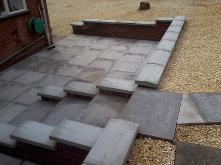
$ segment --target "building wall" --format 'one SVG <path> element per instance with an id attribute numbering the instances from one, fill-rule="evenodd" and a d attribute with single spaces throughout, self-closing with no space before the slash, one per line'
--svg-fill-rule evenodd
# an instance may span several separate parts
<path id="1" fill-rule="evenodd" d="M 10 63 L 14 63 L 24 56 L 26 56 L 30 55 L 47 46 L 47 42 L 46 37 L 42 37 L 44 36 L 29 31 L 28 28 L 27 24 L 29 19 L 33 16 L 38 17 L 40 17 L 39 7 L 37 7 L 41 4 L 39 0 L 27 0 L 27 7 L 29 11 L 11 17 L 0 19 L 0 64 L 1 66 L 3 61 L 16 54 L 16 56 L 12 57 L 15 59 Z M 24 50 L 23 48 L 29 46 L 30 46 L 30 47 Z M 35 42 L 32 46 L 29 45 Z M 2 68 L 0 65 L 0 70 Z M 21 53 L 16 53 L 19 52 Z"/>

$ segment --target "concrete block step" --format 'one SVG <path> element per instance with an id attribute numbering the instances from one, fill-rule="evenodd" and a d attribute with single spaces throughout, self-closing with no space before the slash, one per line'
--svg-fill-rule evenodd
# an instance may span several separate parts
<path id="1" fill-rule="evenodd" d="M 0 123 L 0 145 L 2 145 L 6 147 L 13 148 L 17 147 L 16 146 L 16 141 L 10 137 L 10 134 L 17 128 L 14 126 L 3 123 Z"/>
<path id="2" fill-rule="evenodd" d="M 108 123 L 94 145 L 84 161 L 84 164 L 91 165 L 91 164 L 96 165 L 123 165 L 125 162 L 130 151 L 130 149 L 137 134 L 138 126 L 138 124 L 124 120 L 120 119 L 116 119 L 112 118 Z"/>
<path id="3" fill-rule="evenodd" d="M 134 81 L 121 79 L 103 78 L 105 79 L 103 79 L 98 83 L 97 88 L 100 90 L 104 91 L 117 93 L 126 94 L 132 95 L 137 86 Z"/>
<path id="4" fill-rule="evenodd" d="M 55 150 L 55 146 L 57 144 L 53 141 L 49 139 L 49 135 L 51 134 L 54 129 L 54 127 L 50 126 L 49 125 L 31 121 L 27 121 L 17 127 L 11 134 L 10 137 L 18 141 L 32 145 L 50 150 Z"/>
<path id="5" fill-rule="evenodd" d="M 52 133 L 51 132 L 50 139 L 51 139 L 62 144 L 64 144 L 75 147 L 81 149 L 86 150 L 90 150 L 94 144 L 101 133 L 103 129 L 103 128 L 98 127 L 82 123 L 74 121 L 66 120 L 63 121 L 63 122 L 56 127 Z"/>
<path id="6" fill-rule="evenodd" d="M 77 81 L 73 81 L 71 82 L 64 88 L 64 92 L 68 93 L 66 94 L 76 95 L 90 97 L 95 97 L 97 93 L 96 85 L 92 83 L 89 83 Z"/>
<path id="7" fill-rule="evenodd" d="M 62 100 L 65 95 L 64 91 L 63 93 L 63 88 L 58 86 L 49 86 L 45 87 L 39 90 L 37 94 L 39 97 L 40 95 L 43 100 L 52 101 L 58 101 Z"/>

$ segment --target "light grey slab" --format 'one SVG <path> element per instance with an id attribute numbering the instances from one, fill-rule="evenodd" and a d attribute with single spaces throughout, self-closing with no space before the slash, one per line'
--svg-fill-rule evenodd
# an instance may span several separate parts
<path id="1" fill-rule="evenodd" d="M 63 87 L 57 86 L 49 86 L 45 87 L 41 89 L 37 92 L 37 95 L 45 98 L 53 99 L 58 100 L 62 100 L 65 95 L 65 93 L 63 91 Z"/>
<path id="2" fill-rule="evenodd" d="M 176 19 L 174 20 L 185 21 L 186 19 L 186 17 L 184 16 L 178 16 L 174 18 Z"/>
<path id="3" fill-rule="evenodd" d="M 182 26 L 173 26 L 171 24 L 167 30 L 167 32 L 169 32 L 180 33 L 182 29 Z"/>
<path id="4" fill-rule="evenodd" d="M 80 68 L 76 66 L 71 66 L 65 65 L 65 66 L 58 68 L 58 71 L 57 69 L 56 75 L 67 76 L 74 77 L 78 75 L 82 69 L 83 68 Z"/>
<path id="5" fill-rule="evenodd" d="M 50 112 L 54 111 L 55 106 L 56 104 L 48 102 L 42 101 L 36 101 L 36 102 L 26 108 L 25 111 L 22 112 L 10 121 L 10 124 L 18 126 L 16 125 L 18 125 L 22 123 L 27 120 L 38 121 L 42 121 Z"/>
<path id="6" fill-rule="evenodd" d="M 58 125 L 52 133 L 51 132 L 50 139 L 51 139 L 57 142 L 71 146 L 72 146 L 85 150 L 90 150 L 94 144 L 101 133 L 103 129 L 99 127 L 97 127 L 90 125 L 74 121 L 66 120 L 65 120 L 60 124 Z"/>
<path id="7" fill-rule="evenodd" d="M 132 94 L 136 88 L 137 86 L 134 81 L 130 80 L 119 79 L 105 78 L 101 80 L 99 84 L 97 84 L 97 88 L 105 91 L 115 92 L 127 94 Z"/>
<path id="8" fill-rule="evenodd" d="M 14 131 L 16 127 L 14 126 L 3 123 L 0 123 L 0 144 L 7 147 L 11 148 L 15 148 L 16 146 L 16 141 L 14 139 L 10 138 L 10 134 Z"/>
<path id="9" fill-rule="evenodd" d="M 145 64 L 145 65 L 141 71 L 136 79 L 136 84 L 141 85 L 139 86 L 144 86 L 153 88 L 157 88 L 159 85 L 161 78 L 163 74 L 164 70 L 165 67 L 157 64 Z"/>
<path id="10" fill-rule="evenodd" d="M 99 59 L 94 61 L 87 67 L 90 68 L 95 68 L 108 70 L 112 67 L 113 63 L 113 61 L 109 60 Z"/>
<path id="11" fill-rule="evenodd" d="M 118 63 L 113 66 L 112 70 L 117 71 L 125 72 L 129 72 L 133 73 L 137 71 L 141 64 L 141 62 L 125 61 L 119 61 Z"/>
<path id="12" fill-rule="evenodd" d="M 82 71 L 81 72 L 78 76 L 77 79 L 81 80 L 82 81 L 91 82 L 95 83 L 99 81 L 101 79 L 107 74 L 105 69 L 92 68 L 88 68 L 86 69 L 85 69 Z"/>
<path id="13" fill-rule="evenodd" d="M 99 50 L 104 50 L 109 48 L 112 44 L 111 42 L 95 42 L 97 43 L 93 43 L 90 47 L 90 49 Z"/>
<path id="14" fill-rule="evenodd" d="M 175 19 L 174 18 L 168 17 L 160 17 L 156 19 L 156 23 L 157 22 L 170 23 L 171 22 Z"/>
<path id="15" fill-rule="evenodd" d="M 22 161 L 16 158 L 3 154 L 0 153 L 0 161 L 1 165 L 20 165 L 20 164 Z"/>
<path id="16" fill-rule="evenodd" d="M 20 104 L 9 103 L 9 104 L 0 109 L 0 121 L 1 123 L 5 123 L 9 122 L 15 118 L 20 114 L 26 109 L 26 106 L 18 105 Z"/>
<path id="17" fill-rule="evenodd" d="M 34 67 L 33 70 L 37 72 L 45 73 L 49 73 L 51 74 L 55 73 L 56 69 L 57 69 L 63 66 L 64 65 L 64 61 L 58 60 L 57 60 L 50 59 L 46 60 L 40 64 Z"/>
<path id="18" fill-rule="evenodd" d="M 26 121 L 20 125 L 12 132 L 11 137 L 12 138 L 16 140 L 36 146 L 51 150 L 55 150 L 55 146 L 57 144 L 53 141 L 49 139 L 49 136 L 54 129 L 54 127 L 50 126 L 49 125 L 31 121 Z"/>
<path id="19" fill-rule="evenodd" d="M 29 71 L 27 72 L 21 76 L 16 79 L 15 78 L 15 82 L 26 85 L 31 85 L 41 80 L 48 75 L 46 74 L 37 72 Z"/>
<path id="20" fill-rule="evenodd" d="M 154 50 L 153 53 L 148 56 L 146 61 L 147 65 L 148 63 L 151 64 L 158 64 L 164 66 L 166 66 L 170 58 L 171 53 L 167 51 L 161 50 Z"/>
<path id="21" fill-rule="evenodd" d="M 201 123 L 205 123 L 205 122 L 201 115 L 200 114 L 198 109 L 196 108 L 191 99 L 188 95 L 189 94 L 183 94 L 181 103 L 179 115 L 178 119 L 177 124 L 188 124 Z"/>
<path id="22" fill-rule="evenodd" d="M 170 24 L 173 26 L 183 26 L 184 25 L 184 21 L 179 20 L 175 20 Z"/>
<path id="23" fill-rule="evenodd" d="M 17 69 L 11 68 L 10 69 L 2 73 L 0 73 L 0 80 L 7 81 L 11 81 L 20 76 L 26 72 L 26 70 Z"/>
<path id="24" fill-rule="evenodd" d="M 187 165 L 185 164 L 192 165 L 220 165 L 221 159 L 221 150 L 219 149 L 201 145 L 197 144 L 188 143 L 184 142 L 178 142 L 176 148 L 175 165 Z"/>
<path id="25" fill-rule="evenodd" d="M 118 117 L 119 115 L 122 111 L 128 100 L 128 99 L 123 97 L 110 95 L 100 94 L 96 96 L 95 96 L 93 100 L 88 104 L 88 107 L 83 110 L 78 117 L 73 120 L 75 120 L 80 122 L 89 124 L 94 125 L 100 127 L 105 127 L 107 123 L 111 118 Z"/>
<path id="26" fill-rule="evenodd" d="M 41 58 L 36 58 L 32 56 L 30 57 L 29 57 L 14 65 L 13 64 L 13 68 L 26 70 L 30 70 L 37 66 L 45 61 L 45 59 Z"/>
<path id="27" fill-rule="evenodd" d="M 162 38 L 162 40 L 168 40 L 176 42 L 179 36 L 179 33 L 177 33 L 166 31 L 166 32 Z"/>
<path id="28" fill-rule="evenodd" d="M 148 45 L 144 46 L 140 46 L 136 45 L 138 46 L 130 46 L 128 52 L 128 53 L 135 54 L 140 54 L 147 55 L 150 51 L 152 47 L 153 46 Z"/>
<path id="29" fill-rule="evenodd" d="M 128 48 L 128 46 L 124 45 L 113 45 L 108 49 L 115 52 L 123 52 L 127 50 Z"/>
<path id="30" fill-rule="evenodd" d="M 79 115 L 87 106 L 90 101 L 90 100 L 80 98 L 76 97 L 70 97 L 72 98 L 67 97 L 57 104 L 57 105 L 50 114 L 43 119 L 43 122 L 48 124 L 51 125 L 56 126 L 62 122 L 65 119 L 75 120 Z"/>
<path id="31" fill-rule="evenodd" d="M 121 58 L 124 54 L 124 52 L 111 51 L 109 50 L 107 51 L 104 52 L 104 53 L 99 56 L 99 58 L 113 60 L 117 60 Z M 115 48 L 113 46 L 112 49 L 113 49 L 117 49 L 115 45 Z M 118 49 L 120 49 L 119 46 Z"/>
<path id="32" fill-rule="evenodd" d="M 73 26 L 83 26 L 84 24 L 84 22 L 78 21 L 79 22 L 74 22 L 70 24 Z"/>
<path id="33" fill-rule="evenodd" d="M 115 79 L 119 79 L 132 80 L 134 78 L 135 74 L 126 72 L 115 71 L 111 71 L 107 76 L 107 77 Z"/>
<path id="34" fill-rule="evenodd" d="M 175 41 L 165 40 L 161 40 L 158 45 L 156 49 L 163 50 L 165 50 L 169 52 L 172 52 L 175 46 L 176 42 Z"/>
<path id="35" fill-rule="evenodd" d="M 106 126 L 91 150 L 84 161 L 84 163 L 88 164 L 101 165 L 121 165 L 125 164 L 130 151 L 130 149 L 136 136 L 138 128 L 138 124 L 119 119 L 111 119 Z"/>
<path id="36" fill-rule="evenodd" d="M 71 82 L 67 84 L 67 85 L 64 89 L 65 92 L 69 94 L 79 95 L 81 96 L 94 97 L 97 93 L 98 92 L 96 88 L 96 85 L 92 83 L 89 83 L 77 81 L 71 81 Z"/>
<path id="37" fill-rule="evenodd" d="M 195 106 L 198 110 L 201 116 L 202 116 L 206 123 L 221 123 L 221 93 L 197 93 L 193 94 L 190 94 L 191 99 Z"/>
<path id="38" fill-rule="evenodd" d="M 156 26 L 156 22 L 140 21 L 136 21 L 135 23 L 136 25 L 147 26 Z"/>
<path id="39" fill-rule="evenodd" d="M 145 88 L 138 87 L 134 93 L 126 106 L 120 116 L 125 119 L 130 121 L 139 123 L 139 133 L 145 136 L 149 136 L 154 137 L 159 139 L 163 139 L 173 141 L 175 132 L 176 125 L 178 117 L 181 99 L 181 95 L 179 94 L 158 91 Z"/>
<path id="40" fill-rule="evenodd" d="M 124 61 L 139 62 L 140 62 L 140 63 L 144 61 L 145 56 L 133 54 L 128 54 L 124 55 L 121 59 L 123 61 Z"/>
<path id="41" fill-rule="evenodd" d="M 96 56 L 89 55 L 91 56 L 83 55 L 85 56 L 79 55 L 81 56 L 77 56 L 73 58 L 73 59 L 68 62 L 69 64 L 74 65 L 86 66 L 94 60 L 95 60 L 97 56 L 95 55 Z"/>

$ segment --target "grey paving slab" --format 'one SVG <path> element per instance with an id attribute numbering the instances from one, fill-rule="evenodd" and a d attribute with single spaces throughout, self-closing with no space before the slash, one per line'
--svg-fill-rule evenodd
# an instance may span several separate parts
<path id="1" fill-rule="evenodd" d="M 62 53 L 64 54 L 68 54 L 75 55 L 75 56 L 80 55 L 85 48 L 86 47 L 75 46 L 71 48 L 67 48 L 63 49 Z M 72 42 L 71 40 L 71 44 L 74 44 L 73 40 Z"/>
<path id="2" fill-rule="evenodd" d="M 126 63 L 126 61 L 135 62 L 140 62 L 140 63 L 144 61 L 145 56 L 138 55 L 134 54 L 128 54 L 130 55 L 126 55 L 121 58 L 121 61 L 125 61 Z"/>
<path id="3" fill-rule="evenodd" d="M 113 68 L 111 69 L 115 71 L 130 72 L 136 72 L 140 66 L 142 64 L 139 62 L 125 61 L 120 61 L 116 64 L 115 64 Z"/>
<path id="4" fill-rule="evenodd" d="M 71 81 L 71 82 L 66 85 L 68 86 L 65 86 L 64 91 L 69 94 L 80 95 L 80 96 L 95 97 L 98 91 L 97 92 L 96 85 L 92 83 L 88 83 L 77 81 Z"/>
<path id="5" fill-rule="evenodd" d="M 191 97 L 192 101 L 193 102 L 195 106 L 198 110 L 201 116 L 202 116 L 206 123 L 221 123 L 221 93 L 196 93 L 194 94 L 190 94 L 189 96 Z"/>
<path id="6" fill-rule="evenodd" d="M 46 59 L 51 57 L 53 53 L 51 51 L 47 50 L 42 50 L 44 51 L 40 51 L 40 52 L 33 55 L 34 57 L 41 58 L 46 58 Z"/>
<path id="7" fill-rule="evenodd" d="M 18 63 L 14 65 L 13 64 L 13 68 L 20 69 L 28 70 L 32 69 L 45 61 L 45 59 L 41 58 L 29 57 L 25 59 Z"/>
<path id="8" fill-rule="evenodd" d="M 156 22 L 160 22 L 169 23 L 173 21 L 174 19 L 175 18 L 165 17 L 160 17 L 156 19 Z"/>
<path id="9" fill-rule="evenodd" d="M 109 60 L 105 60 L 99 59 L 94 61 L 87 67 L 90 68 L 95 68 L 108 70 L 112 67 L 113 63 L 113 61 Z"/>
<path id="10" fill-rule="evenodd" d="M 166 32 L 162 38 L 164 40 L 168 40 L 176 42 L 179 37 L 179 33 L 177 33 L 166 31 Z"/>
<path id="11" fill-rule="evenodd" d="M 139 133 L 145 136 L 149 136 L 161 139 L 172 141 L 174 137 L 177 120 L 178 117 L 181 98 L 180 94 L 176 94 L 167 92 L 162 92 L 149 89 L 145 88 L 141 88 L 139 87 L 134 93 L 120 116 L 125 119 L 131 121 L 139 123 Z"/>
<path id="12" fill-rule="evenodd" d="M 10 69 L 1 73 L 0 74 L 0 80 L 7 81 L 11 81 L 20 76 L 26 72 L 26 70 L 17 69 L 11 68 Z"/>
<path id="13" fill-rule="evenodd" d="M 105 78 L 101 80 L 100 83 L 97 84 L 97 88 L 101 90 L 113 92 L 128 94 L 132 94 L 136 88 L 137 87 L 137 83 L 136 85 L 135 82 L 131 80 L 117 79 L 107 78 Z"/>
<path id="14" fill-rule="evenodd" d="M 10 138 L 10 134 L 14 131 L 16 127 L 14 126 L 2 123 L 0 123 L 0 144 L 7 147 L 11 148 L 15 148 L 16 146 L 16 141 L 14 139 Z"/>
<path id="15" fill-rule="evenodd" d="M 183 26 L 184 25 L 184 21 L 176 20 L 175 20 L 170 24 L 173 26 Z"/>
<path id="16" fill-rule="evenodd" d="M 128 52 L 128 53 L 135 54 L 140 54 L 147 55 L 150 51 L 152 47 L 153 46 L 148 45 L 146 46 L 130 46 Z"/>
<path id="17" fill-rule="evenodd" d="M 123 52 L 127 50 L 128 48 L 128 46 L 124 45 L 112 45 L 109 49 L 109 50 L 117 52 Z"/>
<path id="18" fill-rule="evenodd" d="M 0 153 L 0 159 L 1 165 L 20 165 L 20 164 L 22 161 L 16 158 L 3 154 Z"/>
<path id="19" fill-rule="evenodd" d="M 97 42 L 93 44 L 90 46 L 90 49 L 100 50 L 104 50 L 109 48 L 112 44 L 113 43 L 105 42 Z"/>
<path id="20" fill-rule="evenodd" d="M 78 97 L 72 98 L 66 97 L 68 98 L 64 98 L 61 102 L 60 101 L 50 114 L 43 119 L 43 122 L 48 124 L 51 125 L 56 126 L 61 123 L 64 119 L 71 119 L 75 120 L 80 113 L 85 109 L 90 101 L 90 100 L 79 98 Z"/>
<path id="21" fill-rule="evenodd" d="M 71 66 L 65 65 L 65 66 L 58 68 L 58 71 L 57 69 L 56 75 L 67 76 L 74 77 L 78 75 L 82 69 L 79 67 L 75 66 Z"/>
<path id="22" fill-rule="evenodd" d="M 15 118 L 20 114 L 26 109 L 26 106 L 18 105 L 20 104 L 9 103 L 9 104 L 0 109 L 0 121 L 1 123 L 5 123 L 9 122 Z"/>
<path id="23" fill-rule="evenodd" d="M 141 86 L 144 86 L 153 88 L 157 88 L 159 85 L 159 83 L 163 74 L 164 70 L 164 66 L 163 66 L 156 64 L 145 64 L 143 68 L 136 79 L 136 83 Z"/>
<path id="24" fill-rule="evenodd" d="M 40 99 L 39 98 L 37 95 L 38 88 L 33 87 L 31 88 L 16 99 L 13 101 L 16 103 L 27 105 L 31 105 L 32 104 L 36 101 Z"/>
<path id="25" fill-rule="evenodd" d="M 107 77 L 116 79 L 120 79 L 131 80 L 134 78 L 134 74 L 133 73 L 125 72 L 116 71 L 112 71 L 108 73 Z"/>
<path id="26" fill-rule="evenodd" d="M 180 33 L 182 29 L 182 26 L 173 26 L 171 24 L 167 30 L 167 32 L 169 32 Z"/>
<path id="27" fill-rule="evenodd" d="M 100 127 L 105 127 L 107 123 L 111 118 L 116 117 L 121 113 L 128 100 L 127 98 L 116 96 L 110 95 L 100 94 L 96 96 L 95 97 L 90 103 L 89 103 L 87 108 L 84 109 L 81 113 L 76 119 L 77 121 L 85 123 L 94 125 Z"/>
<path id="28" fill-rule="evenodd" d="M 57 144 L 53 141 L 49 139 L 49 136 L 54 129 L 54 127 L 41 123 L 30 121 L 26 121 L 20 125 L 12 132 L 11 137 L 12 138 L 19 141 L 30 144 L 36 146 L 51 150 L 55 150 L 55 145 Z"/>
<path id="29" fill-rule="evenodd" d="M 172 52 L 175 46 L 176 42 L 168 40 L 161 40 L 158 45 L 156 49 L 170 51 L 168 52 Z"/>
<path id="30" fill-rule="evenodd" d="M 88 164 L 101 165 L 111 165 L 115 164 L 117 165 L 121 165 L 125 164 L 127 159 L 132 145 L 136 136 L 138 128 L 138 124 L 119 119 L 111 119 L 106 126 L 96 142 L 84 161 L 84 163 Z"/>
<path id="31" fill-rule="evenodd" d="M 51 75 L 51 74 L 49 75 L 42 80 L 36 85 L 42 87 L 49 86 L 63 86 L 69 82 L 72 78 L 73 77 L 67 76 Z"/>
<path id="32" fill-rule="evenodd" d="M 157 43 L 156 41 L 144 40 L 137 40 L 134 44 L 138 46 L 145 46 L 143 47 L 147 46 L 152 47 Z"/>
<path id="33" fill-rule="evenodd" d="M 154 50 L 153 53 L 150 54 L 147 58 L 146 63 L 153 64 L 158 64 L 164 66 L 166 66 L 170 58 L 171 53 L 167 51 L 161 50 Z"/>
<path id="34" fill-rule="evenodd" d="M 85 150 L 90 150 L 103 130 L 102 128 L 89 125 L 74 121 L 66 120 L 64 120 L 59 126 L 55 128 L 53 132 L 51 133 L 50 138 L 51 139 L 57 142 L 71 146 L 72 146 Z"/>
<path id="35" fill-rule="evenodd" d="M 97 56 L 97 57 L 104 52 L 102 51 L 104 50 L 98 50 L 88 49 L 90 50 L 87 49 L 81 53 L 83 54 L 81 55 L 90 56 Z"/>
<path id="36" fill-rule="evenodd" d="M 46 87 L 45 87 L 41 89 L 37 92 L 37 95 L 42 97 L 45 98 L 53 99 L 58 100 L 62 100 L 65 95 L 65 93 L 63 91 L 63 87 L 57 86 L 48 86 Z"/>
<path id="37" fill-rule="evenodd" d="M 42 121 L 50 112 L 54 111 L 55 106 L 56 104 L 48 102 L 40 101 L 38 101 L 33 104 L 29 106 L 22 112 L 10 121 L 10 125 L 11 124 L 16 126 L 22 123 L 27 120 L 38 121 Z"/>
<path id="38" fill-rule="evenodd" d="M 77 55 L 67 54 L 60 53 L 56 53 L 52 55 L 50 59 L 53 61 L 55 61 L 58 67 L 55 68 L 61 67 L 58 65 L 66 62 L 69 61 L 75 57 Z"/>
<path id="39" fill-rule="evenodd" d="M 92 68 L 88 68 L 82 71 L 81 72 L 78 76 L 77 78 L 82 81 L 93 82 L 97 82 L 107 74 L 105 69 Z"/>
<path id="40" fill-rule="evenodd" d="M 179 115 L 178 119 L 177 124 L 188 124 L 201 123 L 205 123 L 205 122 L 201 115 L 200 114 L 198 109 L 196 108 L 188 94 L 183 94 L 181 103 Z"/>
<path id="41" fill-rule="evenodd" d="M 114 51 L 113 51 L 107 50 L 109 51 L 106 51 L 98 57 L 104 59 L 116 60 L 121 58 L 124 54 L 125 53 Z"/>
<path id="42" fill-rule="evenodd" d="M 6 101 L 10 101 L 21 95 L 27 90 L 30 88 L 22 85 L 16 84 L 12 83 L 14 84 L 9 84 L 2 89 L 0 93 L 0 100 Z"/>
<path id="43" fill-rule="evenodd" d="M 43 73 L 36 72 L 30 71 L 29 71 L 25 73 L 21 76 L 15 79 L 15 83 L 16 82 L 20 84 L 27 85 L 31 85 L 36 83 L 43 79 L 43 78 L 47 76 L 47 74 Z"/>
<path id="44" fill-rule="evenodd" d="M 68 62 L 69 64 L 73 65 L 77 65 L 86 66 L 94 60 L 95 60 L 97 56 L 95 55 L 96 56 L 90 55 L 91 56 L 85 55 L 83 56 L 77 56 L 73 58 L 73 59 Z"/>
<path id="45" fill-rule="evenodd" d="M 209 147 L 197 144 L 193 144 L 184 142 L 178 142 L 176 148 L 175 165 L 187 165 L 185 164 L 192 165 L 220 165 L 221 159 L 221 150 L 216 148 Z"/>

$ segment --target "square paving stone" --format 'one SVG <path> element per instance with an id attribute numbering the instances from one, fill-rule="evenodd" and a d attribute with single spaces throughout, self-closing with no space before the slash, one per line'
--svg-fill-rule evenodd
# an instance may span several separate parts
<path id="1" fill-rule="evenodd" d="M 80 55 L 82 56 L 77 56 L 73 58 L 73 59 L 68 62 L 69 64 L 74 65 L 86 66 L 94 60 L 96 59 L 96 56 L 89 56 L 83 55 L 85 56 Z"/>
<path id="2" fill-rule="evenodd" d="M 88 67 L 89 68 L 95 68 L 108 70 L 112 67 L 113 63 L 111 60 L 95 60 L 97 61 L 93 61 Z"/>
<path id="3" fill-rule="evenodd" d="M 1 73 L 0 74 L 0 80 L 7 81 L 11 81 L 20 76 L 26 72 L 26 70 L 23 70 L 11 68 L 10 69 Z"/>
<path id="4" fill-rule="evenodd" d="M 144 47 L 142 46 L 146 47 L 145 46 L 153 47 L 157 42 L 156 41 L 144 40 L 137 40 L 135 43 L 135 45 L 140 46 Z"/>
<path id="5" fill-rule="evenodd" d="M 99 58 L 105 59 L 116 60 L 121 58 L 124 54 L 122 52 L 110 51 L 105 51 L 104 53 L 99 56 Z"/>
<path id="6" fill-rule="evenodd" d="M 156 49 L 163 50 L 165 50 L 169 52 L 172 52 L 175 46 L 176 42 L 175 41 L 165 40 L 161 40 Z"/>
<path id="7" fill-rule="evenodd" d="M 74 77 L 78 75 L 82 69 L 76 66 L 66 66 L 68 65 L 61 67 L 57 70 L 56 75 L 67 76 Z"/>
<path id="8" fill-rule="evenodd" d="M 194 93 L 196 94 L 192 94 L 188 95 L 191 97 L 193 103 L 198 110 L 200 114 L 207 124 L 208 123 L 221 123 L 221 93 Z"/>
<path id="9" fill-rule="evenodd" d="M 175 131 L 177 119 L 178 117 L 181 98 L 180 94 L 177 94 L 166 92 L 157 91 L 139 87 L 134 93 L 120 116 L 125 119 L 131 121 L 139 123 L 139 133 L 145 136 L 150 136 L 156 138 L 172 141 L 174 138 Z"/>
<path id="10" fill-rule="evenodd" d="M 16 142 L 15 140 L 10 138 L 10 134 L 14 131 L 16 127 L 14 126 L 3 123 L 0 123 L 0 145 L 2 145 L 9 148 L 15 148 L 16 146 Z"/>
<path id="11" fill-rule="evenodd" d="M 221 150 L 216 148 L 209 147 L 197 144 L 193 144 L 184 142 L 178 142 L 176 148 L 176 154 L 175 161 L 175 165 L 215 165 L 220 165 L 221 159 Z"/>
<path id="12" fill-rule="evenodd" d="M 146 61 L 147 65 L 148 63 L 151 64 L 158 64 L 164 66 L 166 66 L 170 58 L 171 53 L 167 51 L 161 50 L 154 50 L 152 54 L 151 54 L 147 57 Z"/>
<path id="13" fill-rule="evenodd" d="M 128 100 L 128 99 L 123 97 L 110 95 L 100 94 L 96 96 L 95 97 L 89 104 L 87 108 L 83 110 L 79 116 L 74 120 L 85 123 L 94 125 L 100 127 L 105 127 L 108 121 L 112 118 L 116 118 L 121 113 L 123 108 L 126 104 Z"/>
<path id="14" fill-rule="evenodd" d="M 152 46 L 146 45 L 148 46 L 133 46 L 129 47 L 128 53 L 135 54 L 140 54 L 147 55 L 151 50 Z"/>
<path id="15" fill-rule="evenodd" d="M 20 165 L 22 162 L 23 161 L 16 158 L 3 154 L 0 153 L 0 159 L 1 165 Z"/>
<path id="16" fill-rule="evenodd" d="M 124 52 L 129 48 L 125 45 L 113 45 L 109 48 L 111 51 L 114 51 L 117 52 L 115 51 L 120 52 Z"/>
<path id="17" fill-rule="evenodd" d="M 179 33 L 170 32 L 166 32 L 163 37 L 162 39 L 165 40 L 175 41 L 176 42 L 179 36 Z"/>
<path id="18" fill-rule="evenodd" d="M 141 62 L 139 63 L 143 62 L 145 57 L 140 55 L 131 54 L 130 56 L 130 54 L 128 55 L 123 56 L 123 58 L 121 58 L 121 61 L 128 62 L 128 61 L 133 62 Z"/>
<path id="19" fill-rule="evenodd" d="M 30 88 L 19 84 L 16 84 L 12 83 L 14 84 L 9 84 L 2 89 L 0 93 L 0 100 L 7 101 L 11 101 L 17 97 L 21 95 Z"/>
<path id="20" fill-rule="evenodd" d="M 39 96 L 38 98 L 37 93 L 38 89 L 33 87 L 33 88 L 30 89 L 24 93 L 13 102 L 15 102 L 21 104 L 30 105 L 34 103 L 35 101 L 39 100 Z"/>
<path id="21" fill-rule="evenodd" d="M 36 101 L 36 102 L 26 108 L 25 111 L 22 112 L 10 121 L 10 125 L 11 124 L 16 126 L 26 121 L 27 120 L 36 121 L 40 121 L 44 119 L 49 113 L 53 111 L 56 104 L 48 102 L 40 101 Z"/>
<path id="22" fill-rule="evenodd" d="M 98 57 L 99 55 L 103 53 L 103 50 L 98 50 L 88 49 L 90 50 L 86 50 L 81 53 L 81 55 L 89 56 L 93 56 L 94 58 L 94 56 Z"/>
<path id="23" fill-rule="evenodd" d="M 37 95 L 42 97 L 45 98 L 57 100 L 62 100 L 65 95 L 64 91 L 63 93 L 63 88 L 58 86 L 49 86 L 45 87 L 41 89 L 37 92 Z"/>
<path id="24" fill-rule="evenodd" d="M 9 104 L 5 106 L 1 109 L 0 110 L 0 122 L 2 123 L 6 123 L 11 121 L 12 120 L 26 109 L 26 106 L 24 106 L 17 104 L 9 103 Z"/>
<path id="25" fill-rule="evenodd" d="M 72 77 L 65 76 L 49 75 L 47 77 L 42 80 L 38 83 L 38 86 L 42 87 L 51 86 L 63 86 L 69 82 L 72 78 Z"/>
<path id="26" fill-rule="evenodd" d="M 15 78 L 15 82 L 19 83 L 20 84 L 27 85 L 31 85 L 36 83 L 43 79 L 43 78 L 47 76 L 47 74 L 37 72 L 29 71 L 27 72 L 21 76 L 16 79 Z"/>
<path id="27" fill-rule="evenodd" d="M 68 83 L 64 89 L 65 92 L 69 94 L 71 94 L 83 96 L 92 97 L 96 96 L 97 92 L 98 92 L 96 88 L 96 85 L 92 83 L 88 83 L 77 81 L 70 81 L 72 82 Z"/>
<path id="28" fill-rule="evenodd" d="M 133 79 L 134 75 L 133 73 L 125 72 L 115 71 L 111 71 L 107 76 L 107 77 L 116 79 L 120 79 L 131 80 Z"/>
<path id="29" fill-rule="evenodd" d="M 44 51 L 40 51 L 39 53 L 34 54 L 34 57 L 41 58 L 50 58 L 52 56 L 52 52 L 47 50 L 42 50 Z"/>
<path id="30" fill-rule="evenodd" d="M 32 69 L 42 63 L 45 62 L 45 59 L 41 58 L 37 58 L 30 56 L 32 57 L 29 57 L 14 65 L 13 64 L 13 68 L 19 69 L 28 70 Z"/>
<path id="31" fill-rule="evenodd" d="M 167 30 L 169 32 L 180 33 L 182 29 L 182 27 L 180 26 L 171 26 L 171 24 Z"/>
<path id="32" fill-rule="evenodd" d="M 50 59 L 33 68 L 33 71 L 45 73 L 55 73 L 56 69 L 58 69 L 58 68 L 63 66 L 64 62 L 62 61 L 55 61 Z"/>
<path id="33" fill-rule="evenodd" d="M 75 120 L 83 110 L 87 107 L 90 100 L 76 97 L 72 98 L 65 97 L 61 102 L 60 101 L 57 105 L 53 110 L 48 116 L 44 118 L 43 122 L 48 124 L 51 125 L 57 126 L 59 124 L 65 119 Z"/>
<path id="34" fill-rule="evenodd" d="M 121 61 L 119 62 L 115 65 L 114 66 L 112 70 L 116 71 L 129 72 L 136 72 L 140 66 L 142 64 L 139 62 L 127 62 Z"/>
<path id="35" fill-rule="evenodd" d="M 80 55 L 85 48 L 84 47 L 76 46 L 75 47 L 69 48 L 67 48 L 63 49 L 62 53 L 65 54 L 70 54 L 75 56 Z"/>
<path id="36" fill-rule="evenodd" d="M 59 63 L 64 62 L 62 63 L 69 61 L 75 57 L 77 55 L 65 54 L 60 53 L 56 53 L 52 55 L 50 59 L 50 60 L 55 61 L 58 65 L 60 60 L 61 62 Z"/>
<path id="37" fill-rule="evenodd" d="M 93 44 L 90 46 L 90 49 L 100 50 L 104 50 L 109 48 L 112 44 L 107 42 L 108 43 L 104 42 L 97 42 Z"/>
<path id="38" fill-rule="evenodd" d="M 205 123 L 205 122 L 201 115 L 200 114 L 198 109 L 196 108 L 188 94 L 183 94 L 181 103 L 179 115 L 178 119 L 177 124 L 188 124 L 201 123 Z"/>
<path id="39" fill-rule="evenodd" d="M 93 68 L 90 68 L 86 69 L 82 71 L 81 72 L 78 76 L 77 78 L 80 80 L 90 82 L 97 82 L 101 79 L 106 75 L 106 71 L 103 69 Z"/>

